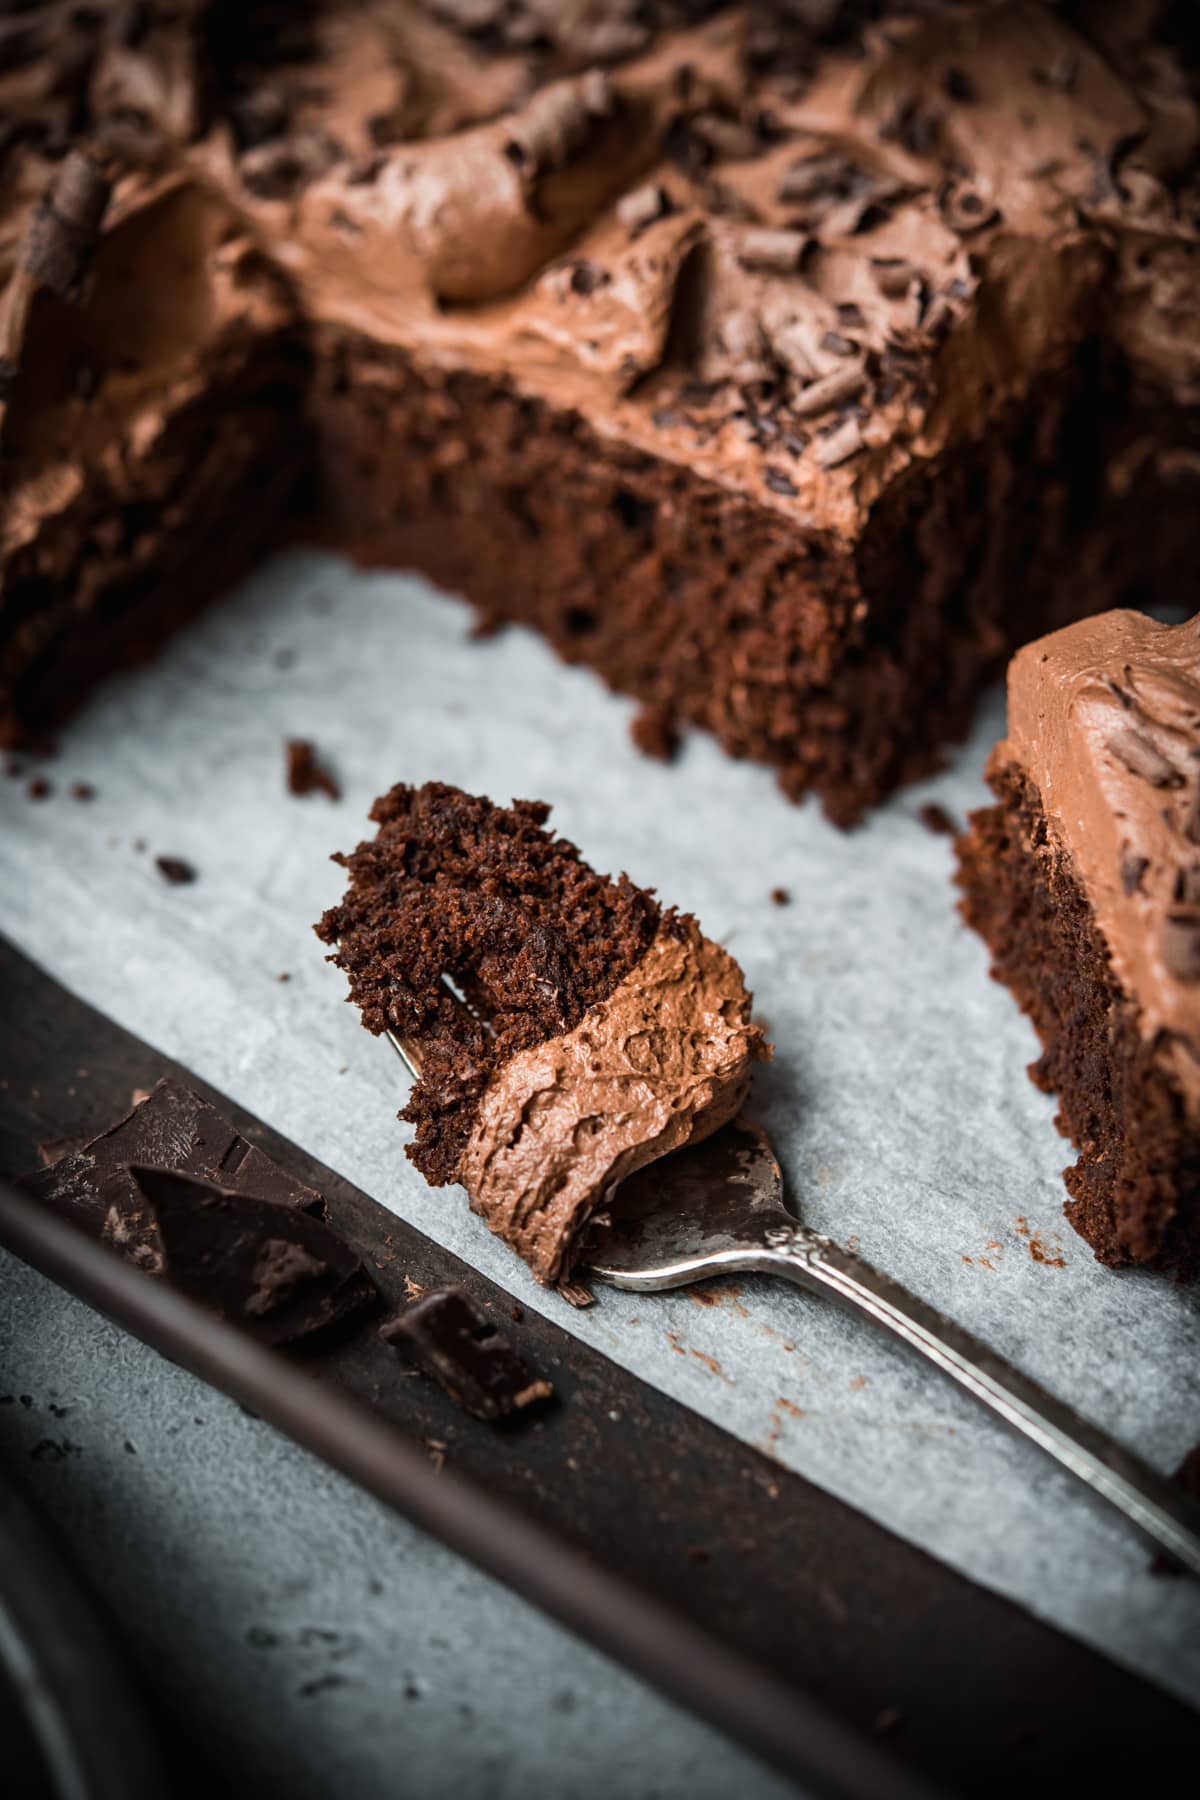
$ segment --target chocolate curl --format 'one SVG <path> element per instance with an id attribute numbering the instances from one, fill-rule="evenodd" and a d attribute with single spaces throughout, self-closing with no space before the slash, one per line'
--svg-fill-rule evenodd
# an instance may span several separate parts
<path id="1" fill-rule="evenodd" d="M 505 153 L 518 169 L 534 175 L 564 166 L 589 140 L 598 122 L 612 116 L 615 96 L 604 72 L 593 69 L 576 79 L 559 82 L 540 90 L 512 121 Z"/>
<path id="2" fill-rule="evenodd" d="M 852 417 L 847 419 L 817 445 L 816 456 L 819 465 L 825 469 L 832 469 L 849 460 L 865 448 L 865 439 L 858 421 Z"/>
<path id="3" fill-rule="evenodd" d="M 801 390 L 792 401 L 791 410 L 796 418 L 816 417 L 855 398 L 866 385 L 866 373 L 861 365 L 856 364 L 835 370 Z"/>
<path id="4" fill-rule="evenodd" d="M 738 259 L 743 266 L 749 269 L 780 273 L 790 273 L 799 271 L 809 244 L 809 238 L 802 233 L 784 229 L 754 228 L 745 232 L 738 249 Z"/>
<path id="5" fill-rule="evenodd" d="M 0 303 L 0 427 L 19 369 L 20 355 L 33 298 L 41 287 L 66 300 L 77 296 L 111 194 L 111 183 L 96 160 L 83 150 L 71 151 L 35 208 L 19 251 L 16 266 Z"/>
<path id="6" fill-rule="evenodd" d="M 66 300 L 76 295 L 90 258 L 111 193 L 111 183 L 100 166 L 86 151 L 74 150 L 66 157 L 55 179 L 35 209 L 20 254 L 20 265 L 30 273 L 34 282 Z"/>

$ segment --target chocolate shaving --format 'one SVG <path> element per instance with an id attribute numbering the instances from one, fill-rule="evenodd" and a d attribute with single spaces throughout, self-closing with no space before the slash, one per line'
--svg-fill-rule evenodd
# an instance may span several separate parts
<path id="1" fill-rule="evenodd" d="M 512 118 L 504 153 L 517 169 L 533 175 L 564 166 L 591 138 L 599 121 L 609 118 L 614 110 L 614 93 L 605 73 L 595 68 L 576 79 L 564 80 L 537 91 L 524 110 Z"/>
<path id="2" fill-rule="evenodd" d="M 1200 981 L 1200 911 L 1169 914 L 1164 922 L 1162 943 L 1164 960 L 1169 971 L 1176 979 L 1186 982 Z"/>
<path id="3" fill-rule="evenodd" d="M 97 162 L 85 151 L 75 150 L 68 155 L 43 198 L 35 208 L 20 253 L 20 262 L 35 282 L 63 299 L 73 297 L 82 281 L 111 193 L 111 183 Z"/>
<path id="4" fill-rule="evenodd" d="M 859 422 L 852 417 L 846 419 L 818 443 L 816 451 L 817 460 L 821 467 L 828 469 L 838 466 L 859 453 L 866 445 Z"/>
<path id="5" fill-rule="evenodd" d="M 1133 853 L 1127 846 L 1122 854 L 1120 864 L 1120 878 L 1122 889 L 1126 896 L 1131 896 L 1139 890 L 1144 874 L 1150 865 L 1147 857 Z"/>
<path id="6" fill-rule="evenodd" d="M 1107 747 L 1110 754 L 1130 772 L 1156 787 L 1171 788 L 1183 785 L 1183 777 L 1146 737 L 1132 728 L 1125 728 L 1114 734 L 1108 741 Z"/>
<path id="7" fill-rule="evenodd" d="M 785 174 L 778 192 L 778 200 L 784 204 L 795 204 L 821 195 L 839 197 L 848 192 L 856 173 L 843 157 L 834 151 L 815 155 L 793 165 Z"/>
<path id="8" fill-rule="evenodd" d="M 761 147 L 758 137 L 749 127 L 739 121 L 727 119 L 716 114 L 704 114 L 692 119 L 693 129 L 718 156 L 730 160 L 746 160 L 758 154 Z"/>
<path id="9" fill-rule="evenodd" d="M 744 309 L 729 314 L 721 328 L 725 347 L 732 360 L 732 370 L 735 380 L 748 383 L 769 379 L 773 372 L 766 339 L 757 315 Z"/>
<path id="10" fill-rule="evenodd" d="M 872 259 L 871 269 L 879 290 L 885 297 L 895 299 L 907 297 L 917 276 L 917 272 L 911 264 L 901 259 Z"/>
<path id="11" fill-rule="evenodd" d="M 745 268 L 780 273 L 794 273 L 799 271 L 810 241 L 804 233 L 784 229 L 754 228 L 744 232 L 738 251 L 738 260 Z"/>
<path id="12" fill-rule="evenodd" d="M 810 353 L 808 335 L 803 326 L 796 321 L 775 330 L 771 339 L 771 349 L 778 362 L 793 375 L 803 382 L 811 382 L 816 376 L 817 370 Z"/>
<path id="13" fill-rule="evenodd" d="M 800 392 L 793 401 L 791 410 L 796 417 L 805 418 L 817 416 L 856 397 L 866 385 L 866 373 L 862 365 L 849 365 L 816 380 Z"/>
<path id="14" fill-rule="evenodd" d="M 1174 900 L 1181 905 L 1200 908 L 1200 865 L 1191 866 L 1177 870 L 1174 886 Z"/>
<path id="15" fill-rule="evenodd" d="M 648 183 L 622 197 L 617 206 L 617 216 L 631 236 L 635 236 L 671 211 L 670 199 L 664 188 L 659 183 Z"/>
<path id="16" fill-rule="evenodd" d="M 1183 836 L 1191 843 L 1200 845 L 1200 780 L 1193 787 L 1185 805 L 1181 829 Z"/>

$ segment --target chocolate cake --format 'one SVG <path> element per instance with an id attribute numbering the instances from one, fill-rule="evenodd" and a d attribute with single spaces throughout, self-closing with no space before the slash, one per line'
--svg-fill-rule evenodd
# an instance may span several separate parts
<path id="1" fill-rule="evenodd" d="M 0 367 L 0 737 L 11 743 L 46 726 L 105 668 L 146 650 L 274 542 L 307 534 L 371 562 L 417 567 L 474 600 L 487 621 L 522 620 L 643 703 L 641 738 L 661 751 L 682 723 L 713 730 L 731 752 L 774 763 L 789 795 L 815 790 L 841 823 L 933 764 L 1013 645 L 1081 613 L 1161 596 L 1200 605 L 1190 533 L 1199 483 L 1198 114 L 1179 8 L 994 3 L 800 7 L 651 0 L 549 6 L 529 0 L 359 0 L 344 5 L 153 1 L 139 6 L 32 6 L 0 25 Z"/>
<path id="2" fill-rule="evenodd" d="M 974 814 L 959 847 L 965 914 L 993 951 L 995 976 L 1010 987 L 1039 1032 L 1044 1053 L 1029 1071 L 1038 1085 L 1059 1095 L 1059 1126 L 1081 1153 L 1067 1175 L 1067 1218 L 1106 1264 L 1158 1264 L 1192 1275 L 1200 1268 L 1200 620 L 1172 627 L 1119 610 L 1065 629 L 1020 651 L 1009 670 L 1009 736 L 993 752 L 987 773 L 999 804 Z"/>
<path id="3" fill-rule="evenodd" d="M 417 1128 L 408 1154 L 432 1186 L 461 1181 L 476 1211 L 523 1256 L 543 1283 L 565 1282 L 583 1233 L 623 1178 L 659 1156 L 717 1130 L 742 1106 L 753 1060 L 767 1053 L 740 970 L 729 954 L 703 936 L 694 918 L 660 906 L 649 891 L 593 873 L 573 845 L 545 828 L 549 807 L 520 800 L 507 809 L 432 781 L 417 789 L 400 784 L 374 804 L 377 835 L 338 860 L 350 873 L 348 893 L 317 925 L 370 1031 L 395 1033 L 420 1075 L 401 1117 Z"/>

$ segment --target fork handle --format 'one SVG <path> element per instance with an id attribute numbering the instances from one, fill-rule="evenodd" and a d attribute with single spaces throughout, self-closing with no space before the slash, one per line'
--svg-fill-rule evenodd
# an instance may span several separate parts
<path id="1" fill-rule="evenodd" d="M 761 1272 L 781 1274 L 809 1290 L 834 1295 L 899 1337 L 1032 1441 L 1128 1519 L 1148 1539 L 1194 1575 L 1200 1577 L 1200 1510 L 1177 1488 L 936 1309 L 848 1249 L 802 1226 L 781 1226 L 767 1231 L 762 1259 L 754 1264 Z"/>

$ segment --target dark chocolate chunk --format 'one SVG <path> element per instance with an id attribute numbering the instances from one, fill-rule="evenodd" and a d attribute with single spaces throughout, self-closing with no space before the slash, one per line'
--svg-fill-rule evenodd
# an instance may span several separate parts
<path id="1" fill-rule="evenodd" d="M 324 1221 L 305 1212 L 168 1170 L 134 1166 L 129 1173 L 145 1200 L 160 1240 L 163 1277 L 182 1293 L 273 1347 L 317 1337 L 361 1319 L 377 1302 L 376 1290 L 359 1257 Z"/>
<path id="2" fill-rule="evenodd" d="M 341 796 L 340 786 L 333 774 L 318 761 L 314 744 L 308 740 L 290 740 L 287 744 L 287 784 L 289 793 L 301 798 L 320 791 L 336 802 Z"/>
<path id="3" fill-rule="evenodd" d="M 250 1195 L 279 1209 L 296 1208 L 320 1217 L 325 1208 L 320 1194 L 298 1182 L 247 1140 L 208 1102 L 172 1079 L 163 1079 L 130 1112 L 103 1133 L 21 1181 L 21 1187 L 92 1235 L 117 1247 L 135 1263 L 154 1272 L 162 1272 L 162 1246 L 155 1221 L 130 1171 L 132 1165 L 161 1168 L 219 1184 L 223 1190 Z"/>
<path id="4" fill-rule="evenodd" d="M 438 1382 L 457 1404 L 480 1419 L 493 1420 L 507 1417 L 551 1396 L 553 1390 L 547 1381 L 533 1377 L 523 1359 L 460 1288 L 432 1291 L 380 1329 L 380 1337 L 412 1358 L 422 1370 Z"/>
<path id="5" fill-rule="evenodd" d="M 783 496 L 792 497 L 797 496 L 798 490 L 795 484 L 786 472 L 776 466 L 768 465 L 765 471 L 766 484 L 770 490 Z"/>
<path id="6" fill-rule="evenodd" d="M 196 878 L 196 872 L 193 866 L 183 859 L 171 856 L 160 856 L 155 859 L 155 865 L 163 879 L 174 885 L 185 885 L 194 882 Z"/>

